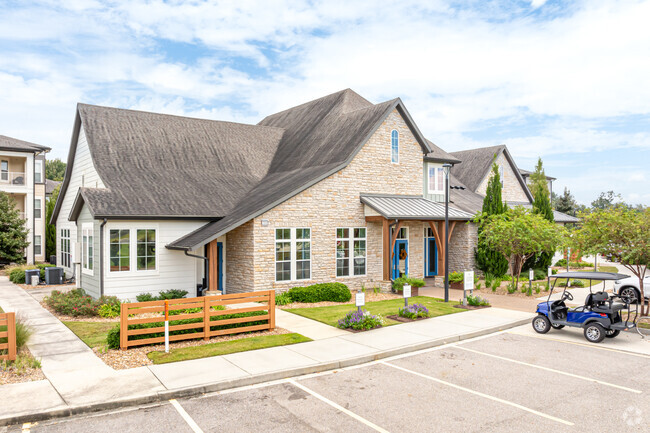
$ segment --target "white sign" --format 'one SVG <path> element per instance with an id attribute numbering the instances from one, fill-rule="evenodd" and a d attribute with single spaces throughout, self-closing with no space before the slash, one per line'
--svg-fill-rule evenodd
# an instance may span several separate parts
<path id="1" fill-rule="evenodd" d="M 406 298 L 410 298 L 411 296 L 411 286 L 407 284 L 406 283 L 403 287 L 403 297 Z"/>
<path id="2" fill-rule="evenodd" d="M 356 295 L 355 300 L 356 302 L 355 303 L 357 307 L 360 307 L 365 305 L 365 293 L 363 292 L 357 292 Z"/>
<path id="3" fill-rule="evenodd" d="M 534 280 L 534 271 L 535 270 L 531 269 L 529 271 L 529 280 L 532 281 Z"/>
<path id="4" fill-rule="evenodd" d="M 464 271 L 464 291 L 473 291 L 474 289 L 474 271 Z"/>
<path id="5" fill-rule="evenodd" d="M 552 275 L 552 268 L 550 267 L 548 267 L 548 277 L 551 277 Z"/>

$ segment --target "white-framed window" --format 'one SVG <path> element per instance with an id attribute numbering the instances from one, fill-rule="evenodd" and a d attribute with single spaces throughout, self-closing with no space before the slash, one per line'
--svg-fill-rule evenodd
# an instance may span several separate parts
<path id="1" fill-rule="evenodd" d="M 399 134 L 397 130 L 392 130 L 391 133 L 391 159 L 392 163 L 398 163 L 399 161 Z"/>
<path id="2" fill-rule="evenodd" d="M 43 181 L 43 161 L 38 159 L 35 163 L 34 182 L 37 183 L 42 183 Z"/>
<path id="3" fill-rule="evenodd" d="M 401 227 L 397 235 L 396 239 L 401 240 L 408 240 L 408 227 Z M 395 231 L 395 227 L 391 228 L 391 237 L 394 236 Z"/>
<path id="4" fill-rule="evenodd" d="M 3 160 L 1 161 L 0 162 L 0 181 L 8 181 L 9 179 L 8 162 L 7 160 Z"/>
<path id="5" fill-rule="evenodd" d="M 37 219 L 41 219 L 42 217 L 42 201 L 40 198 L 36 198 L 34 202 L 34 218 Z"/>
<path id="6" fill-rule="evenodd" d="M 35 235 L 34 238 L 34 254 L 37 255 L 41 255 L 42 253 L 42 239 L 41 235 Z"/>
<path id="7" fill-rule="evenodd" d="M 275 228 L 275 280 L 279 281 L 306 280 L 311 278 L 311 228 Z"/>
<path id="8" fill-rule="evenodd" d="M 428 171 L 428 193 L 444 194 L 445 187 L 444 174 L 444 169 L 430 164 Z"/>
<path id="9" fill-rule="evenodd" d="M 82 257 L 82 270 L 84 273 L 93 274 L 94 262 L 94 230 L 92 224 L 82 224 L 82 249 L 81 253 Z"/>
<path id="10" fill-rule="evenodd" d="M 60 229 L 60 252 L 61 266 L 65 267 L 70 268 L 71 264 L 71 258 L 70 229 Z"/>
<path id="11" fill-rule="evenodd" d="M 130 249 L 130 229 L 109 229 L 109 272 L 127 272 L 131 270 L 130 260 L 131 256 Z"/>
<path id="12" fill-rule="evenodd" d="M 338 277 L 366 275 L 367 249 L 366 227 L 359 227 L 357 228 L 336 228 L 336 276 Z"/>
<path id="13" fill-rule="evenodd" d="M 156 270 L 156 229 L 137 229 L 137 271 L 148 270 Z"/>

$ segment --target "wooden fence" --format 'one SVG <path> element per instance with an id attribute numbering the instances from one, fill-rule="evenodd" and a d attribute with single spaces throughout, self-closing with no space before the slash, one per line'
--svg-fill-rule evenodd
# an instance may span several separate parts
<path id="1" fill-rule="evenodd" d="M 212 296 L 132 303 L 123 303 L 121 307 L 120 330 L 120 348 L 124 350 L 134 346 L 164 343 L 164 322 L 167 315 L 169 322 L 169 342 L 201 338 L 205 340 L 216 336 L 263 330 L 271 330 L 275 328 L 275 290 L 263 291 Z M 233 305 L 253 302 L 264 302 L 268 303 L 249 307 L 225 309 L 217 309 L 213 307 Z M 259 311 L 267 314 L 223 318 L 219 316 L 230 316 Z M 246 326 L 248 322 L 266 321 L 264 324 L 254 324 Z M 174 314 L 177 310 L 190 310 Z M 236 327 L 223 327 L 227 325 L 236 325 Z M 148 317 L 138 317 L 146 314 Z"/>
<path id="2" fill-rule="evenodd" d="M 16 330 L 15 313 L 12 312 L 8 313 L 0 313 L 0 356 L 0 360 L 4 360 L 15 361 L 17 352 L 16 343 Z M 5 350 L 7 354 L 1 354 Z M 6 344 L 1 342 L 7 340 Z"/>

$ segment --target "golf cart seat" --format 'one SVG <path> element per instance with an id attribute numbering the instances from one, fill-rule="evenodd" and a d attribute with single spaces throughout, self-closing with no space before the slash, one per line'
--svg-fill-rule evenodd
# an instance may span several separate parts
<path id="1" fill-rule="evenodd" d="M 611 299 L 609 299 L 607 293 L 602 291 L 587 295 L 585 302 L 585 307 L 596 313 L 613 314 L 627 307 L 622 303 L 613 303 Z"/>

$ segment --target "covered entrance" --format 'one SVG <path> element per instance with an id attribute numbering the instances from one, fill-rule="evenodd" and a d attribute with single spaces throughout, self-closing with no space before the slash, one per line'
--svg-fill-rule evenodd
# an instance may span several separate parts
<path id="1" fill-rule="evenodd" d="M 383 235 L 383 280 L 392 280 L 408 273 L 409 259 L 409 248 L 408 231 L 407 227 L 402 227 L 405 221 L 419 221 L 424 222 L 429 226 L 425 228 L 424 269 L 424 276 L 434 276 L 444 273 L 445 263 L 444 239 L 450 240 L 458 221 L 465 222 L 472 219 L 474 215 L 450 206 L 449 211 L 449 231 L 445 234 L 445 205 L 419 196 L 390 195 L 376 194 L 361 194 L 360 199 L 364 205 L 364 209 L 366 221 L 381 222 Z M 424 259 L 420 256 L 418 260 Z"/>
<path id="2" fill-rule="evenodd" d="M 207 263 L 208 271 L 205 275 L 208 275 L 208 281 L 203 283 L 205 287 L 206 282 L 210 291 L 215 291 L 217 290 L 222 292 L 222 294 L 226 294 L 223 282 L 224 268 L 224 252 L 223 243 L 216 240 L 214 240 L 206 245 L 206 256 L 208 259 Z"/>

